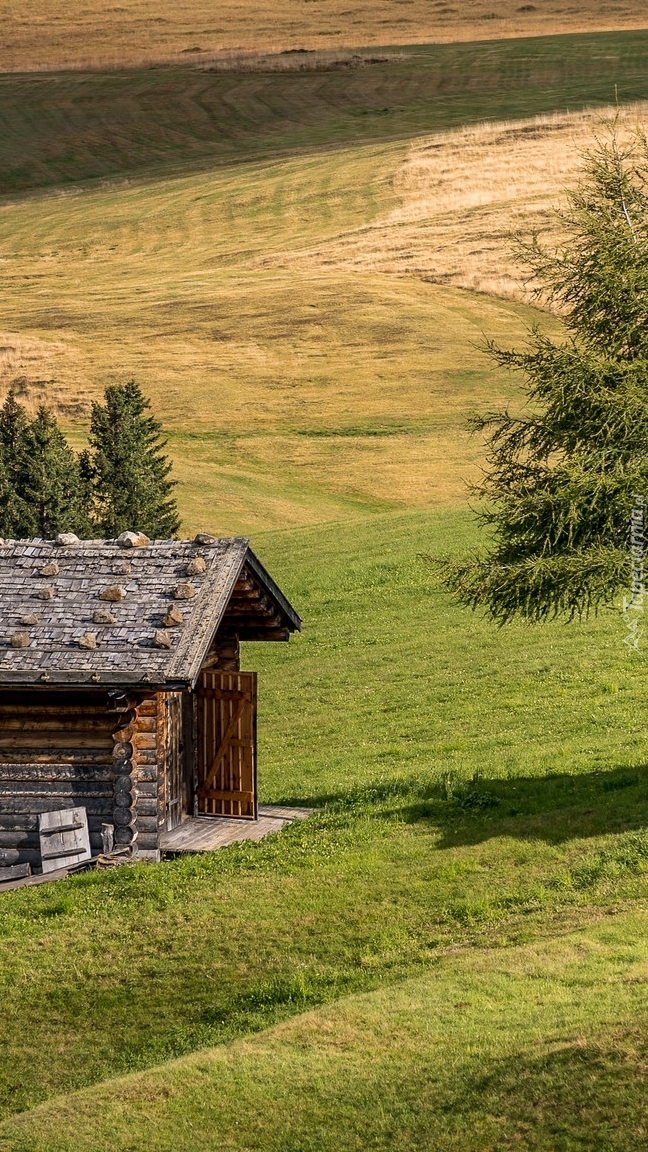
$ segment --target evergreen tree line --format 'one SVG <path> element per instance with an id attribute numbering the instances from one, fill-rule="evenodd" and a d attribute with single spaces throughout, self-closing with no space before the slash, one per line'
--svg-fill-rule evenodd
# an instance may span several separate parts
<path id="1" fill-rule="evenodd" d="M 134 381 L 122 386 L 108 386 L 104 404 L 93 402 L 88 448 L 78 455 L 70 446 L 51 411 L 42 405 L 32 420 L 11 391 L 0 411 L 0 537 L 15 539 L 38 537 L 51 539 L 61 532 L 73 532 L 81 538 L 113 538 L 126 530 L 138 530 L 155 539 L 175 536 L 180 524 L 170 473 L 172 467 L 163 451 L 162 425 L 148 412 L 150 404 Z"/>

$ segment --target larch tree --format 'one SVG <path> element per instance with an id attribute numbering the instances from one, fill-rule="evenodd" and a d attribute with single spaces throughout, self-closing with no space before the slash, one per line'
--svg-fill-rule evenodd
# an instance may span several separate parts
<path id="1" fill-rule="evenodd" d="M 126 384 L 110 386 L 105 391 L 105 405 L 94 402 L 92 409 L 90 436 L 90 450 L 82 456 L 81 466 L 83 475 L 93 488 L 95 521 L 102 536 L 113 537 L 126 530 L 138 530 L 153 538 L 169 538 L 175 535 L 181 523 L 173 493 L 175 482 L 169 479 L 172 467 L 163 450 L 162 425 L 149 413 L 150 405 L 135 381 Z"/>
<path id="2" fill-rule="evenodd" d="M 553 340 L 532 328 L 526 349 L 513 352 L 489 345 L 496 362 L 526 378 L 527 405 L 520 416 L 503 410 L 476 418 L 474 427 L 488 432 L 488 466 L 484 481 L 475 491 L 484 502 L 479 517 L 491 532 L 491 546 L 483 555 L 439 564 L 443 582 L 467 606 L 483 609 L 500 624 L 516 617 L 536 621 L 555 616 L 579 617 L 612 602 L 621 589 L 630 585 L 629 538 L 633 510 L 643 529 L 643 501 L 648 495 L 648 143 L 639 131 L 623 146 L 616 130 L 585 157 L 584 176 L 561 217 L 564 239 L 558 251 L 546 252 L 535 237 L 524 251 L 544 300 L 556 306 L 564 319 L 565 339 Z"/>

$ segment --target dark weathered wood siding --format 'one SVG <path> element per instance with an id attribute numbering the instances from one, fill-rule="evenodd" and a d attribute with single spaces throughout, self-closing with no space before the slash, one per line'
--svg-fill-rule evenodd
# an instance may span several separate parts
<path id="1" fill-rule="evenodd" d="M 43 812 L 85 806 L 93 855 L 102 850 L 101 823 L 113 824 L 116 847 L 131 846 L 140 854 L 156 853 L 161 832 L 198 810 L 214 815 L 256 816 L 256 675 L 218 669 L 219 664 L 238 665 L 238 639 L 228 636 L 213 646 L 216 669 L 201 673 L 200 692 L 139 692 L 114 696 L 106 692 L 60 691 L 27 689 L 0 692 L 0 867 L 22 863 L 40 866 L 38 815 Z M 195 791 L 205 778 L 239 697 L 248 703 L 237 721 L 208 796 L 202 798 L 199 809 Z M 169 820 L 172 799 L 179 801 Z M 219 700 L 211 699 L 217 683 Z"/>
<path id="2" fill-rule="evenodd" d="M 165 768 L 169 747 L 167 694 L 155 693 L 124 698 L 115 706 L 106 693 L 24 691 L 0 693 L 0 866 L 26 862 L 39 866 L 38 813 L 78 806 L 86 807 L 93 855 L 102 850 L 101 823 L 114 824 L 116 846 L 133 845 L 138 851 L 153 852 L 158 849 L 158 833 L 165 824 Z"/>
<path id="3" fill-rule="evenodd" d="M 24 862 L 40 865 L 38 813 L 82 805 L 87 809 L 92 851 L 101 850 L 101 823 L 114 821 L 114 781 L 113 734 L 117 716 L 109 711 L 107 694 L 72 692 L 61 694 L 30 691 L 0 693 L 0 864 Z"/>

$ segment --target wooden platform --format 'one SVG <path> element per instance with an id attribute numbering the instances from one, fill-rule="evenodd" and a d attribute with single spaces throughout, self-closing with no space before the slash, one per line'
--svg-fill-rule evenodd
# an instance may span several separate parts
<path id="1" fill-rule="evenodd" d="M 258 806 L 258 820 L 234 819 L 219 817 L 188 817 L 182 824 L 170 831 L 164 832 L 160 839 L 160 848 L 163 853 L 213 851 L 239 841 L 250 840 L 257 841 L 299 819 L 306 819 L 315 810 L 308 808 L 293 808 L 277 806 Z"/>

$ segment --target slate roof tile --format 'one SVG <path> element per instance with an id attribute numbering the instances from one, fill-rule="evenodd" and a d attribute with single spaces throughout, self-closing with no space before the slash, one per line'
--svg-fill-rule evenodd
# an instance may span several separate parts
<path id="1" fill-rule="evenodd" d="M 108 604 L 99 598 L 102 590 L 116 583 L 113 567 L 124 558 L 123 549 L 114 541 L 84 541 L 68 547 L 42 540 L 7 542 L 0 546 L 0 685 L 36 683 L 40 681 L 74 684 L 97 683 L 128 685 L 143 682 L 162 684 L 172 682 L 193 683 L 247 558 L 252 557 L 247 540 L 234 538 L 199 545 L 192 541 L 155 541 L 127 552 L 132 572 L 121 581 L 127 593 L 124 599 Z M 174 591 L 195 555 L 205 559 L 206 569 L 191 576 L 196 595 L 182 602 L 183 622 L 170 631 L 171 649 L 154 647 L 155 632 L 163 627 L 162 619 L 174 601 Z M 20 618 L 38 611 L 38 623 L 29 627 L 30 647 L 12 649 L 11 636 L 20 628 Z M 93 615 L 100 607 L 109 607 L 115 618 L 115 625 L 93 625 Z M 37 571 L 55 559 L 60 573 L 43 581 Z M 96 632 L 97 649 L 79 648 L 79 640 L 85 632 Z M 38 597 L 42 587 L 53 587 L 54 599 L 44 601 Z"/>

